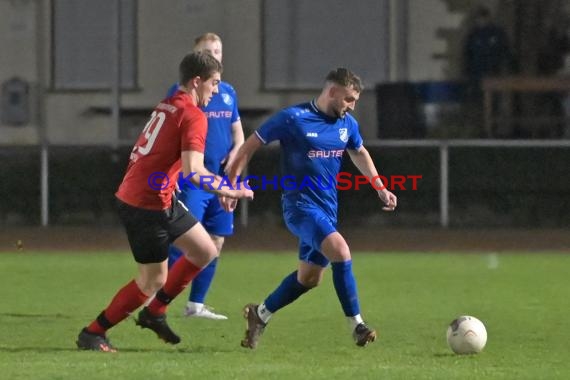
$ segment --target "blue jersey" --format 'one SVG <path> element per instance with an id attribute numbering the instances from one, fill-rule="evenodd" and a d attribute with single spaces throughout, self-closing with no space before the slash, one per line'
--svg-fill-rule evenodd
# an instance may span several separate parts
<path id="1" fill-rule="evenodd" d="M 279 139 L 282 150 L 282 182 L 285 177 L 294 179 L 295 186 L 282 186 L 284 190 L 283 196 L 285 202 L 301 202 L 315 205 L 325 212 L 327 216 L 336 221 L 337 215 L 337 176 L 340 170 L 343 154 L 346 149 L 358 150 L 363 144 L 357 121 L 349 114 L 342 118 L 328 116 L 319 110 L 314 101 L 287 108 L 276 114 L 267 121 L 255 132 L 264 144 Z"/>
<path id="2" fill-rule="evenodd" d="M 208 121 L 208 127 L 204 157 L 204 166 L 211 172 L 216 174 L 223 175 L 223 171 L 221 167 L 221 162 L 228 154 L 233 146 L 232 124 L 240 119 L 238 108 L 237 93 L 229 83 L 221 81 L 218 87 L 219 92 L 213 95 L 207 106 L 201 108 L 207 117 Z M 168 91 L 167 98 L 177 91 L 178 85 L 173 85 Z"/>

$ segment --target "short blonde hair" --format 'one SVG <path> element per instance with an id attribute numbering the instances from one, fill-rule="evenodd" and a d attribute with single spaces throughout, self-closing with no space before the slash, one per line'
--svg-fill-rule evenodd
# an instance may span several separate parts
<path id="1" fill-rule="evenodd" d="M 212 32 L 208 32 L 197 37 L 194 41 L 194 51 L 196 51 L 198 46 L 202 43 L 205 42 L 212 41 L 210 42 L 217 41 L 222 42 L 220 37 L 216 34 Z"/>

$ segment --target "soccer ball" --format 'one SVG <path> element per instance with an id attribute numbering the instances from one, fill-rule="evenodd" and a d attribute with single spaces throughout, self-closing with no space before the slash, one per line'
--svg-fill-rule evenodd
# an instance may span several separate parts
<path id="1" fill-rule="evenodd" d="M 481 352 L 485 346 L 487 339 L 487 333 L 484 324 L 478 319 L 472 316 L 460 316 L 451 322 L 447 330 L 447 341 L 451 349 L 457 354 L 473 354 Z"/>

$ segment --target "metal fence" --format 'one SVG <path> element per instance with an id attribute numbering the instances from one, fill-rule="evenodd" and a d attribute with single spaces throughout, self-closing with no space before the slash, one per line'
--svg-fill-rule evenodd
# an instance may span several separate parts
<path id="1" fill-rule="evenodd" d="M 482 226 L 527 227 L 566 227 L 570 225 L 570 140 L 372 140 L 365 143 L 383 176 L 421 176 L 414 191 L 407 182 L 404 190 L 397 185 L 392 189 L 399 197 L 398 213 L 388 216 L 382 213 L 376 194 L 369 186 L 339 192 L 339 214 L 341 221 L 355 225 L 383 224 L 409 226 L 476 227 Z M 96 146 L 31 146 L 21 147 L 5 146 L 0 148 L 0 225 L 93 224 L 118 222 L 114 210 L 114 193 L 123 176 L 131 147 L 123 146 L 116 148 Z M 276 188 L 263 191 L 257 191 L 254 202 L 242 202 L 236 217 L 242 225 L 280 223 L 280 192 Z M 250 163 L 249 172 L 258 176 L 279 174 L 279 150 L 274 147 L 259 150 Z M 349 159 L 345 159 L 341 170 L 358 174 Z"/>

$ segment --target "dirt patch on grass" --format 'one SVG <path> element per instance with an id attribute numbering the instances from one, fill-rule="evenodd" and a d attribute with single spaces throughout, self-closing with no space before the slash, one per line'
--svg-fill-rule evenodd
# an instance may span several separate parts
<path id="1" fill-rule="evenodd" d="M 475 229 L 464 230 L 450 229 L 417 229 L 353 228 L 341 230 L 353 251 L 427 251 L 431 252 L 446 251 L 558 251 L 570 253 L 570 233 L 566 230 L 495 229 L 491 230 Z M 80 227 L 65 227 L 57 226 L 48 228 L 36 227 L 4 227 L 0 232 L 0 252 L 15 251 L 20 245 L 22 250 L 59 251 L 127 250 L 129 246 L 124 232 L 121 226 L 105 227 L 92 226 Z M 260 227 L 238 228 L 235 235 L 226 240 L 225 250 L 253 251 L 262 250 L 278 251 L 285 250 L 289 251 L 297 249 L 297 240 L 284 227 L 264 226 Z"/>

